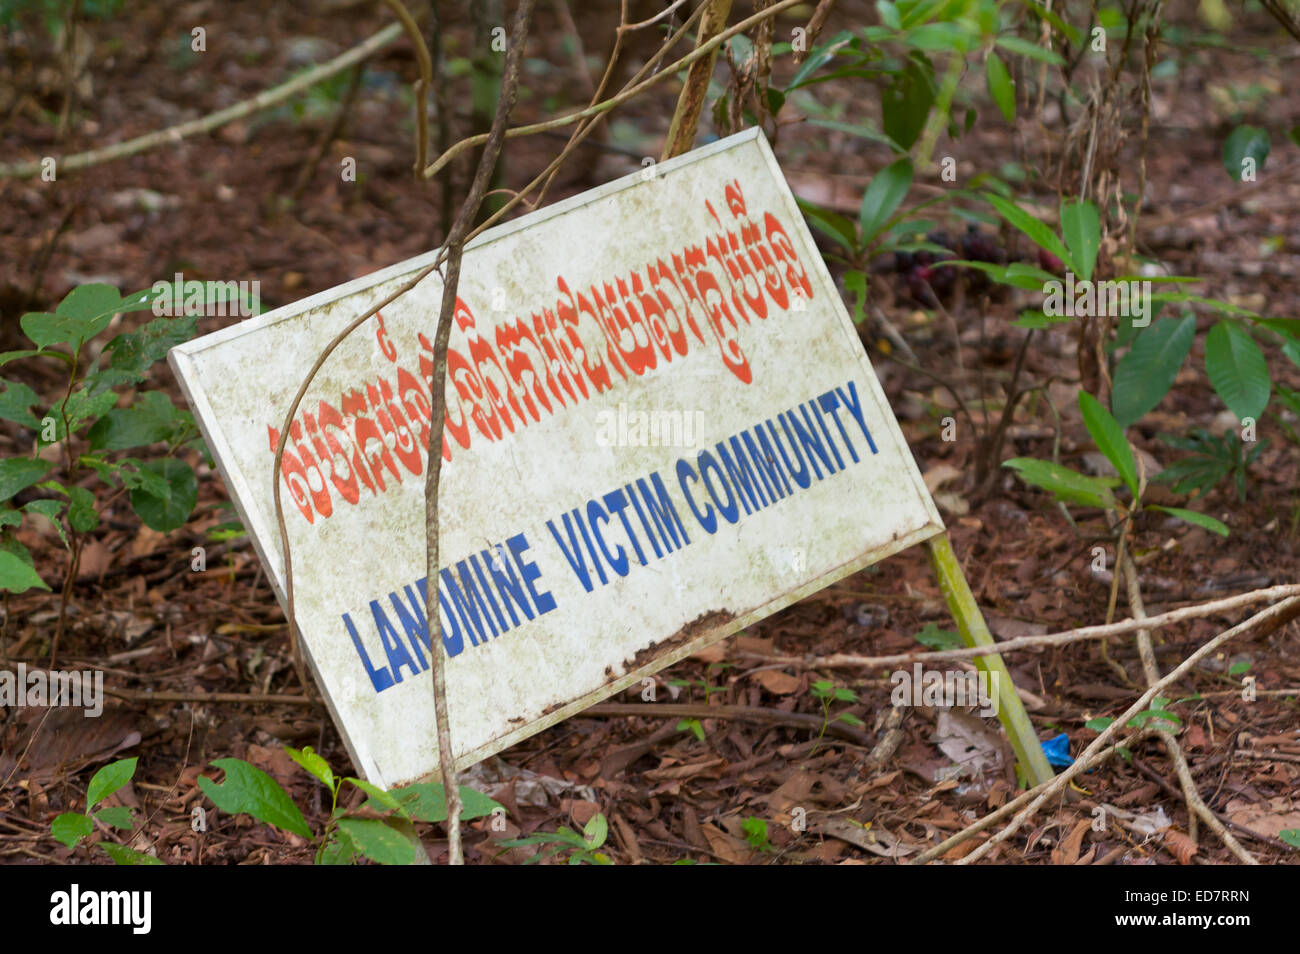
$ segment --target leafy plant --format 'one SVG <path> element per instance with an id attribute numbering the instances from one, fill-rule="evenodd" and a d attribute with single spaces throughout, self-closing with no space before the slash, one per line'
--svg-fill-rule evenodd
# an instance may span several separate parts
<path id="1" fill-rule="evenodd" d="M 1155 727 L 1168 730 L 1172 730 L 1182 726 L 1181 718 L 1167 708 L 1171 701 L 1165 697 L 1157 697 L 1152 700 L 1151 708 L 1138 713 L 1128 721 L 1127 728 L 1142 728 L 1157 720 L 1169 724 Z M 1086 722 L 1085 727 L 1100 733 L 1110 726 L 1115 720 L 1111 717 L 1097 717 Z"/>
<path id="2" fill-rule="evenodd" d="M 93 475 L 113 491 L 110 501 L 126 493 L 136 514 L 152 529 L 166 533 L 184 526 L 197 500 L 197 482 L 192 468 L 177 456 L 183 450 L 206 450 L 189 413 L 176 407 L 163 392 L 138 389 L 130 406 L 119 408 L 120 391 L 135 388 L 147 379 L 151 367 L 175 345 L 195 336 L 197 317 L 158 317 L 132 332 L 117 333 L 89 362 L 83 362 L 88 342 L 106 330 L 116 315 L 151 309 L 158 295 L 152 289 L 123 297 L 109 284 L 92 284 L 75 287 L 52 312 L 23 314 L 20 326 L 36 347 L 0 354 L 0 366 L 19 360 L 50 360 L 63 364 L 68 378 L 63 397 L 45 409 L 39 395 L 22 382 L 0 378 L 0 419 L 11 420 L 34 432 L 34 455 L 0 460 L 0 591 L 22 592 L 31 588 L 50 589 L 38 573 L 30 553 L 16 538 L 15 531 L 27 517 L 38 516 L 52 523 L 71 554 L 64 586 L 74 575 L 83 535 L 98 528 L 102 508 L 82 477 Z M 120 452 L 145 449 L 161 444 L 166 450 L 158 457 L 121 456 Z M 46 495 L 15 506 L 14 497 L 30 488 Z"/>
<path id="3" fill-rule="evenodd" d="M 1186 438 L 1160 433 L 1159 439 L 1173 447 L 1190 452 L 1190 456 L 1182 458 L 1166 467 L 1155 479 L 1171 484 L 1175 493 L 1202 496 L 1224 480 L 1231 479 L 1239 502 L 1246 499 L 1248 469 L 1269 444 L 1267 439 L 1252 443 L 1249 451 L 1234 431 L 1229 430 L 1219 437 L 1214 437 L 1206 428 L 1196 428 Z"/>
<path id="4" fill-rule="evenodd" d="M 295 802 L 271 776 L 239 758 L 216 759 L 211 763 L 226 772 L 221 784 L 199 775 L 198 784 L 217 808 L 229 814 L 246 814 L 279 829 L 316 843 L 315 863 L 324 865 L 351 864 L 361 855 L 381 864 L 410 865 L 414 860 L 414 846 L 396 824 L 417 821 L 434 823 L 447 820 L 445 792 L 441 784 L 419 783 L 386 791 L 362 779 L 336 775 L 324 758 L 307 746 L 301 750 L 286 746 L 285 750 L 300 767 L 321 782 L 332 795 L 329 818 L 319 835 L 314 834 Z M 502 806 L 476 790 L 461 786 L 462 819 L 469 820 L 491 814 Z M 360 789 L 369 796 L 358 811 L 347 811 L 339 807 L 339 795 L 345 783 Z"/>
<path id="5" fill-rule="evenodd" d="M 94 809 L 97 805 L 131 781 L 139 759 L 132 757 L 112 762 L 97 771 L 88 785 L 86 812 L 63 812 L 51 821 L 51 834 L 69 848 L 74 848 L 83 840 L 94 833 L 94 823 L 98 821 L 112 828 L 129 831 L 133 828 L 133 809 L 126 806 L 116 806 Z M 113 842 L 102 840 L 95 843 L 118 865 L 162 865 L 162 861 L 152 856 Z"/>
<path id="6" fill-rule="evenodd" d="M 703 694 L 703 701 L 707 705 L 713 694 L 727 691 L 728 687 L 712 685 L 710 679 L 693 679 L 675 678 L 668 681 L 668 685 L 685 688 L 699 689 Z M 706 672 L 706 677 L 710 677 L 716 672 L 720 672 L 735 666 L 731 663 L 721 662 L 709 663 Z M 683 729 L 682 725 L 678 725 L 679 730 Z"/>
<path id="7" fill-rule="evenodd" d="M 765 853 L 770 853 L 776 850 L 769 840 L 769 829 L 766 821 L 756 817 L 745 818 L 742 824 L 742 830 L 746 840 L 756 852 Z"/>
<path id="8" fill-rule="evenodd" d="M 855 727 L 862 727 L 865 723 L 849 712 L 840 712 L 833 720 L 830 716 L 831 707 L 837 702 L 856 703 L 859 697 L 854 691 L 845 687 L 838 687 L 830 680 L 821 680 L 812 683 L 810 689 L 814 697 L 819 703 L 822 709 L 823 722 L 817 738 L 819 744 L 832 721 L 840 721 Z M 814 753 L 818 745 L 814 745 Z"/>
<path id="9" fill-rule="evenodd" d="M 612 865 L 611 859 L 599 850 L 606 842 L 608 835 L 608 823 L 603 814 L 597 813 L 588 821 L 581 834 L 563 826 L 553 833 L 539 833 L 520 838 L 502 842 L 503 847 L 512 848 L 533 845 L 551 845 L 547 849 L 527 858 L 525 865 L 537 863 L 545 858 L 558 855 L 567 850 L 571 852 L 566 860 L 569 865 L 591 864 L 602 865 Z"/>

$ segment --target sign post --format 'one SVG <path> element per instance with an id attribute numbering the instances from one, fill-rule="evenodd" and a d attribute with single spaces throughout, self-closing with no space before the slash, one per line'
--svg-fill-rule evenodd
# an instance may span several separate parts
<path id="1" fill-rule="evenodd" d="M 751 129 L 486 232 L 466 248 L 449 350 L 439 546 L 448 556 L 436 582 L 443 645 L 432 647 L 425 617 L 424 469 L 427 465 L 431 352 L 442 289 L 436 272 L 361 325 L 321 366 L 292 422 L 280 473 L 271 477 L 279 430 L 294 395 L 327 342 L 435 258 L 433 252 L 172 349 L 169 358 L 279 599 L 284 602 L 283 564 L 273 505 L 274 480 L 283 481 L 298 619 L 305 654 L 356 767 L 372 782 L 389 788 L 437 773 L 428 654 L 446 652 L 449 711 L 457 765 L 465 768 L 855 571 L 926 540 L 946 597 L 968 644 L 992 643 L 954 558 L 940 519 L 836 289 L 764 138 Z M 1028 780 L 1052 776 L 1009 678 L 1004 678 L 999 711 Z M 977 659 L 977 664 L 1006 673 L 999 657 Z"/>

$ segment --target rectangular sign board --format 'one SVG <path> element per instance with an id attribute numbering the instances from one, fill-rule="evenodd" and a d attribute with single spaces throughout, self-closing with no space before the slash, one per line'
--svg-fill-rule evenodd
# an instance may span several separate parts
<path id="1" fill-rule="evenodd" d="M 439 586 L 451 727 L 458 765 L 468 766 L 859 569 L 942 531 L 942 524 L 837 292 L 764 137 L 752 129 L 488 231 L 465 250 L 450 347 L 440 516 L 442 564 Z M 359 327 L 323 364 L 292 423 L 280 478 L 293 560 L 296 610 L 306 655 L 356 765 L 374 783 L 392 787 L 437 773 L 425 615 L 425 474 L 432 348 L 443 286 L 435 272 Z M 283 603 L 283 564 L 273 501 L 273 457 L 284 415 L 318 354 L 349 322 L 389 296 L 436 256 L 432 252 L 180 346 L 169 357 L 247 530 Z"/>

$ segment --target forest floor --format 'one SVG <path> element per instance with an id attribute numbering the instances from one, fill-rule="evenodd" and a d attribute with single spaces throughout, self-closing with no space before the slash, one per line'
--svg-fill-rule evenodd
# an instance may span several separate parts
<path id="1" fill-rule="evenodd" d="M 786 724 L 702 717 L 703 740 L 662 715 L 572 717 L 476 767 L 467 778 L 510 809 L 504 832 L 481 819 L 465 825 L 470 863 L 520 863 L 533 849 L 503 849 L 500 841 L 606 816 L 612 833 L 605 849 L 617 863 L 886 863 L 918 853 L 1014 795 L 997 721 L 919 706 L 907 709 L 897 750 L 875 769 L 865 763 L 891 707 L 889 674 L 763 663 L 762 655 L 886 654 L 915 650 L 918 632 L 953 629 L 923 552 L 917 547 L 822 590 L 659 675 L 658 699 L 821 715 L 812 683 L 829 679 L 857 694 L 834 708 L 866 723 L 855 739 Z M 0 180 L 0 351 L 23 347 L 16 316 L 55 304 L 73 285 L 95 280 L 133 291 L 180 271 L 188 278 L 259 278 L 266 308 L 288 303 L 428 250 L 442 233 L 439 187 L 412 181 L 411 56 L 402 42 L 371 60 L 355 107 L 295 201 L 288 201 L 333 112 L 316 96 L 190 140 L 49 182 Z M 321 704 L 130 701 L 119 697 L 94 721 L 68 710 L 10 710 L 0 721 L 0 860 L 100 863 L 100 854 L 63 848 L 48 832 L 55 813 L 80 808 L 89 774 L 115 754 L 140 756 L 136 780 L 113 797 L 148 819 L 133 844 L 169 863 L 306 863 L 313 851 L 303 840 L 209 810 L 206 834 L 191 831 L 190 808 L 205 802 L 195 780 L 218 757 L 241 756 L 277 778 L 319 826 L 330 808 L 319 787 L 281 749 L 310 744 L 340 770 L 350 761 Z M 1074 526 L 1046 495 L 1005 476 L 982 501 L 969 499 L 980 395 L 994 420 L 1021 338 L 1011 302 L 991 302 L 982 320 L 971 299 L 931 312 L 910 300 L 902 276 L 881 272 L 874 299 L 944 386 L 898 365 L 871 331 L 863 339 L 922 472 L 935 492 L 971 586 L 997 638 L 1053 632 L 1105 621 L 1112 574 L 1093 568 L 1105 525 L 1086 511 Z M 110 688 L 124 692 L 298 694 L 282 613 L 246 537 L 215 548 L 206 531 L 232 518 L 225 487 L 198 459 L 200 504 L 187 527 L 166 537 L 141 526 L 124 502 L 111 503 L 81 558 L 58 665 L 103 669 Z M 1218 155 L 1236 108 L 1288 126 L 1300 123 L 1300 99 L 1283 86 L 1297 55 L 1261 23 L 1245 47 L 1179 46 L 1177 70 L 1155 81 L 1141 248 L 1213 295 L 1271 315 L 1295 316 L 1300 293 L 1300 152 L 1280 143 L 1254 189 L 1234 186 Z M 0 105 L 0 156 L 7 160 L 85 149 L 205 114 L 281 81 L 293 68 L 336 54 L 386 24 L 378 5 L 200 5 L 209 52 L 194 55 L 168 4 L 140 3 L 126 16 L 94 25 L 93 96 L 77 104 L 67 139 L 54 141 L 60 95 Z M 1244 635 L 1179 682 L 1169 698 L 1200 794 L 1252 853 L 1268 864 L 1300 858 L 1278 835 L 1300 827 L 1300 623 L 1265 636 Z M 1196 505 L 1232 527 L 1226 541 L 1187 524 L 1144 516 L 1134 538 L 1148 614 L 1297 579 L 1300 455 L 1273 424 L 1260 424 L 1267 446 L 1249 472 L 1244 501 L 1226 481 Z M 1204 826 L 1192 850 L 1187 806 L 1162 745 L 1153 739 L 1095 769 L 989 857 L 999 863 L 1160 864 L 1233 860 Z M 1007 656 L 1017 686 L 1032 694 L 1031 717 L 1043 740 L 1064 732 L 1075 755 L 1097 736 L 1084 723 L 1123 712 L 1139 695 L 1143 672 L 1131 640 L 1113 639 L 1108 666 L 1096 641 Z M 1027 353 L 1022 380 L 1044 388 L 1018 408 L 1002 457 L 1053 455 L 1082 471 L 1096 466 L 1074 402 L 1078 384 L 1074 330 L 1045 329 Z M 854 216 L 866 181 L 890 159 L 884 146 L 803 121 L 783 125 L 774 148 L 796 194 Z M 639 156 L 658 156 L 677 88 L 671 82 L 615 114 L 604 140 L 564 169 L 547 202 L 640 168 Z M 544 4 L 536 33 L 550 49 L 528 63 L 515 123 L 541 119 L 585 99 L 569 33 Z M 1137 446 L 1165 464 L 1176 456 L 1156 435 L 1224 426 L 1223 408 L 1205 381 L 1201 340 L 1167 400 L 1133 429 Z M 982 119 L 964 139 L 939 142 L 963 178 L 1057 150 L 1059 137 L 1022 118 L 1018 128 Z M 58 595 L 32 591 L 3 602 L 0 662 L 44 663 L 59 612 Z M 1171 627 L 1155 637 L 1162 671 L 1243 617 L 1230 613 Z M 564 140 L 541 136 L 508 143 L 504 182 L 521 186 L 552 158 Z M 840 82 L 811 87 L 826 117 L 879 106 Z M 57 579 L 69 558 L 56 534 L 22 531 L 47 579 Z M 607 51 L 615 20 L 607 13 L 577 18 L 591 63 Z M 873 16 L 869 2 L 843 2 L 823 35 Z M 62 383 L 24 362 L 25 384 L 54 399 Z M 446 853 L 441 829 L 420 827 L 435 862 Z M 362 176 L 345 184 L 336 173 L 342 156 L 356 156 Z M 159 364 L 151 384 L 182 400 L 168 368 Z M 0 432 L 0 454 L 28 453 L 9 428 Z M 191 572 L 191 547 L 208 546 L 207 572 Z M 1092 825 L 1098 805 L 1122 809 L 1101 831 Z M 1298 369 L 1277 364 L 1274 379 L 1300 388 Z M 1256 676 L 1258 698 L 1243 699 L 1242 675 Z M 972 420 L 957 412 L 954 389 L 976 409 Z M 941 439 L 946 416 L 956 418 L 959 440 Z M 791 831 L 794 809 L 807 811 L 807 831 Z M 459 129 L 468 127 L 469 95 L 457 104 Z M 949 861 L 980 845 L 983 834 L 953 849 Z M 466 49 L 468 23 L 448 27 Z M 202 334 L 233 320 L 201 318 Z M 793 99 L 782 118 L 809 114 Z M 609 701 L 641 702 L 639 688 Z M 1129 613 L 1121 587 L 1116 619 Z M 1136 143 L 1121 153 L 1136 168 Z"/>

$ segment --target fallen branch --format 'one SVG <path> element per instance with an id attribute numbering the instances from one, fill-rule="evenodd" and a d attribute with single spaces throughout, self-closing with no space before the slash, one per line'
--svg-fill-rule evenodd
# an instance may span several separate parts
<path id="1" fill-rule="evenodd" d="M 72 171 L 136 154 L 166 143 L 178 143 L 184 139 L 221 127 L 249 115 L 274 107 L 326 79 L 366 59 L 401 35 L 401 24 L 391 24 L 361 43 L 335 58 L 312 68 L 279 86 L 264 91 L 251 98 L 203 117 L 96 150 L 56 158 L 56 170 Z M 0 165 L 0 178 L 29 178 L 42 172 L 42 160 Z"/>
<path id="2" fill-rule="evenodd" d="M 140 703 L 159 702 L 179 702 L 239 704 L 314 705 L 316 700 L 306 696 L 278 694 L 214 692 L 143 691 L 120 689 L 105 687 L 103 691 L 108 695 L 127 701 Z"/>
<path id="3" fill-rule="evenodd" d="M 727 720 L 747 721 L 761 724 L 790 726 L 820 732 L 824 724 L 828 733 L 864 746 L 871 746 L 873 740 L 864 732 L 839 721 L 824 722 L 823 717 L 812 714 L 788 712 L 770 708 L 733 705 L 719 705 L 664 703 L 600 703 L 583 710 L 581 716 L 620 717 L 715 718 Z"/>
<path id="4" fill-rule="evenodd" d="M 959 860 L 958 864 L 970 864 L 988 854 L 994 847 L 1014 834 L 1042 805 L 1045 801 L 1065 788 L 1072 779 L 1082 771 L 1092 757 L 1108 743 L 1129 720 L 1147 708 L 1149 704 L 1162 690 L 1187 674 L 1196 663 L 1236 636 L 1255 629 L 1270 632 L 1300 615 L 1300 598 L 1292 597 L 1276 604 L 1209 640 L 1167 675 L 1147 689 L 1131 707 L 1122 714 L 1095 739 L 1075 762 L 1054 779 L 1034 790 L 1040 792 L 1031 803 L 1019 812 L 1005 828 L 970 854 Z M 1151 621 L 1135 621 L 1141 626 L 1149 626 Z"/>
<path id="5" fill-rule="evenodd" d="M 1185 607 L 1145 619 L 1131 619 L 1111 624 L 1086 627 L 1046 635 L 1018 637 L 996 643 L 994 648 L 998 654 L 1020 649 L 1056 646 L 1128 633 L 1144 629 L 1156 629 L 1188 619 L 1205 617 L 1267 600 L 1300 597 L 1300 584 L 1286 584 L 1262 589 L 1189 607 Z M 855 667 L 880 668 L 916 663 L 971 658 L 990 655 L 990 646 L 936 651 L 904 653 L 879 656 L 866 656 L 855 654 L 835 654 L 824 656 L 804 656 L 776 655 L 742 651 L 740 655 L 772 662 L 810 667 L 841 668 Z"/>

